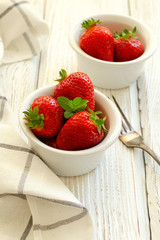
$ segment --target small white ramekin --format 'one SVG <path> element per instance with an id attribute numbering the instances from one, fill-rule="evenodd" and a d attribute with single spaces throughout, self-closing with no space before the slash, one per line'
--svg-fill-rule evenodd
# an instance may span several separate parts
<path id="1" fill-rule="evenodd" d="M 75 52 L 77 57 L 77 71 L 81 71 L 87 73 L 95 86 L 108 89 L 116 89 L 123 88 L 128 86 L 132 83 L 136 81 L 143 71 L 145 62 L 148 58 L 152 56 L 156 49 L 156 45 L 155 34 L 153 34 L 150 28 L 138 20 L 132 17 L 123 15 L 107 14 L 100 15 L 90 16 L 89 17 L 80 21 L 74 28 L 71 32 L 69 36 L 69 42 L 71 46 Z M 79 43 L 80 37 L 82 33 L 81 23 L 85 20 L 89 19 L 93 18 L 96 20 L 100 19 L 101 25 L 105 26 L 110 29 L 113 34 L 117 31 L 119 33 L 125 28 L 132 30 L 136 25 L 138 32 L 138 36 L 144 46 L 144 53 L 138 58 L 134 60 L 123 62 L 112 62 L 100 60 L 90 56 L 83 51 L 80 47 Z"/>
<path id="2" fill-rule="evenodd" d="M 41 88 L 31 93 L 25 100 L 22 105 L 21 110 L 19 116 L 20 125 L 24 133 L 27 137 L 32 148 L 40 157 L 57 175 L 62 176 L 74 176 L 81 175 L 95 169 L 100 162 L 105 156 L 105 152 L 109 146 L 115 142 L 119 135 L 121 127 L 121 117 L 115 105 L 105 95 L 100 92 L 96 90 L 95 91 L 96 110 L 102 111 L 103 113 L 102 117 L 106 115 L 107 117 L 106 122 L 105 120 L 105 125 L 108 131 L 104 139 L 97 145 L 91 148 L 85 150 L 75 151 L 69 151 L 61 150 L 54 148 L 52 148 L 41 142 L 32 132 L 25 124 L 23 111 L 29 108 L 35 98 L 39 96 L 46 95 L 53 96 L 53 90 L 56 85 L 49 85 L 49 86 Z"/>

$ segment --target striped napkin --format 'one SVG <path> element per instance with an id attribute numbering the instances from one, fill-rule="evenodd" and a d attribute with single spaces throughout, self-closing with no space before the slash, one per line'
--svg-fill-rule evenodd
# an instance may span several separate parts
<path id="1" fill-rule="evenodd" d="M 94 230 L 91 217 L 87 209 L 79 202 L 62 182 L 26 144 L 14 128 L 13 113 L 10 111 L 6 97 L 0 96 L 0 239 L 3 240 L 80 240 L 94 240 Z"/>
<path id="2" fill-rule="evenodd" d="M 8 63 L 15 62 L 23 60 L 28 59 L 38 54 L 42 49 L 49 33 L 48 27 L 44 20 L 39 16 L 28 1 L 12 0 L 0 0 L 0 36 L 2 39 L 4 47 L 4 52 L 3 63 Z"/>

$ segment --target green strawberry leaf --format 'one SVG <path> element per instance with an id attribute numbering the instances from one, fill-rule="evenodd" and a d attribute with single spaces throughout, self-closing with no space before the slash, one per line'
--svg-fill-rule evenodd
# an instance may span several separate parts
<path id="1" fill-rule="evenodd" d="M 103 113 L 101 111 L 97 111 L 93 113 L 95 113 L 95 115 L 97 115 Z"/>
<path id="2" fill-rule="evenodd" d="M 39 111 L 39 109 L 36 105 L 33 110 L 33 116 L 37 116 Z"/>
<path id="3" fill-rule="evenodd" d="M 97 129 L 99 134 L 101 133 L 101 125 L 97 125 Z"/>
<path id="4" fill-rule="evenodd" d="M 105 132 L 106 130 L 106 129 L 104 125 L 105 119 L 106 121 L 106 116 L 102 119 L 98 118 L 97 115 L 103 113 L 100 111 L 95 111 L 97 112 L 92 111 L 89 107 L 87 108 L 91 114 L 89 115 L 89 119 L 94 122 L 94 123 L 97 127 L 98 132 L 100 135 L 101 131 L 101 129 L 102 127 Z"/>
<path id="5" fill-rule="evenodd" d="M 89 101 L 81 98 L 82 97 L 77 97 L 72 100 L 67 99 L 69 98 L 63 97 L 58 97 L 57 100 L 59 104 L 65 111 L 64 113 L 64 117 L 67 119 L 71 117 L 72 114 L 72 116 L 76 113 L 82 111 L 87 107 L 87 102 Z"/>
<path id="6" fill-rule="evenodd" d="M 25 125 L 31 128 L 33 128 L 35 126 L 31 123 L 25 123 Z"/>
<path id="7" fill-rule="evenodd" d="M 114 38 L 117 39 L 119 38 L 119 36 L 118 32 L 115 32 L 114 34 Z"/>
<path id="8" fill-rule="evenodd" d="M 25 124 L 25 125 L 33 129 L 39 126 L 43 129 L 44 127 L 44 116 L 43 114 L 39 114 L 39 110 L 38 106 L 35 106 L 33 110 L 32 109 L 31 105 L 30 108 L 23 112 L 25 116 L 24 119 L 28 122 L 26 123 Z"/>
<path id="9" fill-rule="evenodd" d="M 24 111 L 22 112 L 26 115 L 28 115 L 28 111 Z"/>
<path id="10" fill-rule="evenodd" d="M 113 37 L 116 39 L 123 39 L 127 40 L 131 37 L 135 39 L 138 39 L 137 35 L 136 37 L 137 29 L 135 26 L 132 31 L 125 28 L 119 35 L 117 32 L 115 32 Z"/>
<path id="11" fill-rule="evenodd" d="M 125 34 L 128 35 L 129 33 L 128 29 L 124 29 L 123 32 L 124 36 Z"/>
<path id="12" fill-rule="evenodd" d="M 59 71 L 59 77 L 61 78 L 54 80 L 60 82 L 66 78 L 67 78 L 67 74 L 66 70 L 62 69 Z"/>
<path id="13" fill-rule="evenodd" d="M 84 29 L 88 29 L 92 26 L 98 24 L 96 23 L 100 24 L 102 22 L 99 20 L 95 20 L 92 18 L 87 20 L 86 20 L 82 22 L 81 27 Z"/>

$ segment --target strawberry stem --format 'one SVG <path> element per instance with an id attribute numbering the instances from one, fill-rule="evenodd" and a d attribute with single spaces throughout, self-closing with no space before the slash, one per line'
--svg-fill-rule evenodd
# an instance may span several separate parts
<path id="1" fill-rule="evenodd" d="M 99 20 L 95 20 L 92 18 L 87 20 L 86 20 L 82 22 L 81 27 L 84 29 L 88 29 L 92 26 L 98 24 L 96 23 L 100 24 L 102 22 Z"/>
<path id="2" fill-rule="evenodd" d="M 116 39 L 123 39 L 127 40 L 131 37 L 135 39 L 138 39 L 137 35 L 136 37 L 137 29 L 135 26 L 132 31 L 131 31 L 127 29 L 125 29 L 119 34 L 116 32 L 115 32 L 113 37 Z"/>
<path id="3" fill-rule="evenodd" d="M 39 126 L 42 130 L 44 126 L 44 116 L 43 114 L 39 114 L 39 110 L 38 106 L 36 106 L 32 109 L 31 105 L 30 108 L 23 112 L 25 115 L 24 119 L 28 122 L 26 123 L 25 124 L 25 125 L 33 129 Z"/>
<path id="4" fill-rule="evenodd" d="M 59 71 L 59 77 L 61 78 L 54 80 L 60 82 L 66 78 L 67 78 L 67 74 L 66 70 L 62 69 Z"/>
<path id="5" fill-rule="evenodd" d="M 100 135 L 101 131 L 101 129 L 102 127 L 105 132 L 106 130 L 104 123 L 106 119 L 106 115 L 103 119 L 98 118 L 97 115 L 103 113 L 100 111 L 95 111 L 97 112 L 92 111 L 88 106 L 87 110 L 88 109 L 91 114 L 90 113 L 89 119 L 94 122 L 94 123 L 97 127 L 98 132 Z"/>

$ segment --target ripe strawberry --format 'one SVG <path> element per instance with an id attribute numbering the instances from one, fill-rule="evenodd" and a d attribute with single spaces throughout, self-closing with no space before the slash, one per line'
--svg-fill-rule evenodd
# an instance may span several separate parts
<path id="1" fill-rule="evenodd" d="M 24 120 L 25 118 L 27 121 L 26 125 L 31 128 L 34 134 L 38 137 L 51 138 L 57 135 L 59 131 L 63 124 L 64 116 L 63 118 L 64 111 L 60 106 L 57 101 L 57 100 L 50 96 L 41 96 L 37 98 L 36 98 L 31 105 L 30 109 L 26 111 L 24 111 L 25 116 Z"/>
<path id="2" fill-rule="evenodd" d="M 102 26 L 98 26 L 95 24 L 100 23 L 101 23 L 100 20 L 95 21 L 92 17 L 91 20 L 84 21 L 82 24 L 82 28 L 86 29 L 86 31 L 81 35 L 80 40 L 80 46 L 82 50 L 91 56 L 102 60 L 109 61 L 113 61 L 113 54 L 114 40 L 111 31 L 107 28 Z"/>
<path id="3" fill-rule="evenodd" d="M 63 68 L 59 73 L 61 78 L 56 80 L 60 82 L 56 85 L 56 86 L 54 90 L 54 96 L 56 99 L 61 96 L 63 96 L 71 100 L 72 100 L 77 97 L 82 97 L 80 98 L 88 100 L 87 106 L 93 110 L 94 110 L 95 106 L 95 102 L 94 87 L 92 82 L 87 74 L 80 72 L 71 73 L 68 77 L 66 72 Z"/>
<path id="4" fill-rule="evenodd" d="M 94 146 L 98 144 L 102 139 L 104 135 L 104 131 L 105 127 L 104 124 L 105 118 L 101 119 L 97 117 L 97 113 L 98 114 L 102 112 L 94 112 L 90 109 L 88 110 L 91 112 L 83 111 L 79 112 L 74 115 L 68 120 L 67 121 L 62 128 L 59 133 L 56 140 L 57 146 L 59 149 L 66 150 L 81 150 L 89 148 Z"/>
<path id="5" fill-rule="evenodd" d="M 57 148 L 56 143 L 56 138 L 55 137 L 53 138 L 46 138 L 40 139 L 43 143 L 53 148 Z"/>
<path id="6" fill-rule="evenodd" d="M 144 50 L 144 48 L 142 44 L 136 35 L 137 31 L 136 27 L 133 27 L 135 28 L 131 31 L 125 29 L 118 35 L 117 31 L 114 36 L 114 61 L 119 62 L 128 61 L 133 60 L 139 57 L 143 54 Z"/>

